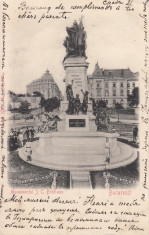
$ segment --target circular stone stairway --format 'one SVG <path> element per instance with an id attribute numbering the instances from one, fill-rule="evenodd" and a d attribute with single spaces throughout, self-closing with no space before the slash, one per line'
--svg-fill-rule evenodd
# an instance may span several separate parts
<path id="1" fill-rule="evenodd" d="M 134 161 L 137 157 L 137 151 L 131 147 L 127 145 L 117 141 L 116 134 L 111 135 L 111 139 L 113 136 L 115 140 L 112 141 L 111 150 L 115 142 L 117 144 L 113 150 L 113 156 L 111 153 L 110 163 L 105 162 L 106 159 L 104 143 L 105 135 L 110 137 L 111 134 L 99 133 L 89 133 L 87 134 L 83 133 L 79 133 L 75 134 L 69 133 L 62 134 L 58 133 L 53 133 L 51 134 L 44 134 L 40 136 L 39 140 L 31 143 L 32 153 L 32 161 L 28 163 L 38 166 L 51 169 L 58 170 L 65 170 L 70 171 L 70 182 L 71 188 L 87 188 L 91 186 L 90 177 L 90 171 L 96 171 L 107 170 L 117 168 L 128 165 Z M 22 160 L 27 161 L 27 156 L 25 147 L 19 148 L 19 155 Z"/>

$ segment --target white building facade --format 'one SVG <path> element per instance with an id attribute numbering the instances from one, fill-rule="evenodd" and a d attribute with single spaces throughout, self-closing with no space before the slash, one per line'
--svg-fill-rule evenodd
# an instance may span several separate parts
<path id="1" fill-rule="evenodd" d="M 88 84 L 89 94 L 90 98 L 92 98 L 96 101 L 100 99 L 105 100 L 106 100 L 108 108 L 109 107 L 114 107 L 115 103 L 121 103 L 126 109 L 127 105 L 127 96 L 132 93 L 132 90 L 139 85 L 138 82 L 139 73 L 134 73 L 129 69 L 111 69 L 107 70 L 100 69 L 100 68 L 97 62 L 93 74 L 88 76 Z"/>
<path id="2" fill-rule="evenodd" d="M 41 93 L 41 95 L 42 93 L 45 99 L 56 97 L 59 99 L 61 99 L 62 95 L 61 96 L 61 92 L 58 86 L 54 80 L 52 75 L 49 72 L 49 70 L 47 70 L 40 79 L 37 79 L 33 81 L 29 84 L 27 86 L 27 93 L 31 95 L 33 95 L 33 92 L 37 91 Z"/>

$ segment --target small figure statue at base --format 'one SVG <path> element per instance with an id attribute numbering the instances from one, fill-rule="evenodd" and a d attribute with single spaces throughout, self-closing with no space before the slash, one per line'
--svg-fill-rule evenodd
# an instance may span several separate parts
<path id="1" fill-rule="evenodd" d="M 105 110 L 106 109 L 102 109 L 102 108 L 96 112 L 96 114 L 95 123 L 97 127 L 97 131 L 99 131 L 110 132 L 108 131 L 107 118 L 107 114 Z"/>
<path id="2" fill-rule="evenodd" d="M 68 102 L 68 107 L 66 111 L 66 113 L 70 115 L 74 114 L 74 99 L 72 87 L 73 85 L 73 81 L 72 79 L 72 84 L 68 84 L 66 88 L 67 99 L 69 103 Z"/>
<path id="3" fill-rule="evenodd" d="M 83 90 L 81 90 L 83 94 L 84 98 L 83 96 L 82 110 L 83 115 L 84 114 L 87 114 L 88 104 L 88 96 L 89 92 L 87 91 L 83 92 Z"/>
<path id="4" fill-rule="evenodd" d="M 51 112 L 52 113 L 46 114 L 47 120 L 42 122 L 42 125 L 38 127 L 38 132 L 45 133 L 53 131 L 58 131 L 57 125 L 58 121 L 62 120 L 55 114 Z"/>
<path id="5" fill-rule="evenodd" d="M 79 115 L 80 108 L 81 104 L 79 96 L 79 94 L 76 94 L 76 97 L 74 101 L 74 113 L 78 115 Z"/>

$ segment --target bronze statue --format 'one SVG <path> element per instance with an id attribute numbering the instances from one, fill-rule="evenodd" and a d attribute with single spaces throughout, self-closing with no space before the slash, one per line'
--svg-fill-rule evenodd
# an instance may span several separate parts
<path id="1" fill-rule="evenodd" d="M 82 19 L 81 19 L 79 24 L 79 26 L 75 20 L 71 28 L 67 27 L 66 29 L 68 36 L 66 37 L 63 45 L 66 47 L 66 53 L 67 53 L 65 57 L 63 63 L 68 57 L 72 57 L 79 56 L 86 57 L 85 51 L 86 49 L 86 38 L 87 36 L 83 26 Z"/>
<path id="2" fill-rule="evenodd" d="M 113 131 L 113 130 L 112 126 L 110 122 L 110 118 L 108 114 L 107 115 L 107 110 L 103 108 L 101 108 L 97 110 L 96 114 L 95 123 L 97 127 L 97 131 L 102 131 L 112 133 Z"/>
<path id="3" fill-rule="evenodd" d="M 77 115 L 79 115 L 80 108 L 81 104 L 79 96 L 79 94 L 76 94 L 76 97 L 74 101 L 74 113 Z"/>
<path id="4" fill-rule="evenodd" d="M 87 36 L 85 31 L 84 30 L 83 24 L 81 23 L 80 25 L 78 37 L 78 52 L 80 56 L 82 56 L 86 57 L 85 48 L 86 50 L 86 38 Z"/>
<path id="5" fill-rule="evenodd" d="M 72 84 L 68 84 L 66 88 L 66 91 L 67 99 L 69 103 L 68 102 L 68 107 L 66 111 L 66 113 L 71 115 L 74 114 L 74 99 L 72 87 L 73 85 L 73 81 L 72 79 Z"/>
<path id="6" fill-rule="evenodd" d="M 62 120 L 55 114 L 51 112 L 49 114 L 47 113 L 43 114 L 46 116 L 46 121 L 41 122 L 43 123 L 38 127 L 38 132 L 45 133 L 53 131 L 58 131 L 57 125 L 58 121 Z"/>
<path id="7" fill-rule="evenodd" d="M 83 92 L 83 90 L 81 90 L 83 94 L 84 98 L 83 96 L 82 108 L 82 112 L 83 114 L 87 114 L 88 104 L 88 93 L 90 92 L 87 91 Z"/>

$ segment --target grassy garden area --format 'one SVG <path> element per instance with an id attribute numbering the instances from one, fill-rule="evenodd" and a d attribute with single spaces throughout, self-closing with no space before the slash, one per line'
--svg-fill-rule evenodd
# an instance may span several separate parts
<path id="1" fill-rule="evenodd" d="M 68 189 L 70 186 L 69 178 L 70 180 L 70 175 L 68 171 L 56 171 L 48 169 L 43 168 L 29 164 L 25 162 L 21 159 L 20 158 L 17 151 L 14 151 L 9 153 L 8 160 L 8 181 L 9 185 L 13 188 L 18 188 L 16 187 L 23 188 L 51 188 L 51 187 L 53 180 L 53 175 L 55 171 L 57 173 L 56 184 L 56 188 L 61 188 Z"/>
<path id="2" fill-rule="evenodd" d="M 133 130 L 136 125 L 137 124 L 129 124 L 121 122 L 111 122 L 111 124 L 114 128 L 116 132 L 120 134 L 120 136 L 131 138 L 133 139 Z"/>
<path id="3" fill-rule="evenodd" d="M 121 118 L 123 120 L 138 120 L 138 119 L 137 115 L 127 114 L 120 113 L 119 115 L 119 119 L 121 122 Z M 116 113 L 114 114 L 112 114 L 111 117 L 112 118 L 118 119 L 118 114 Z"/>
<path id="4" fill-rule="evenodd" d="M 90 173 L 91 177 L 92 185 L 94 189 L 97 188 L 105 188 L 105 184 L 106 182 L 104 176 L 104 172 L 109 175 L 108 176 L 109 180 L 109 184 L 110 188 L 131 188 L 137 186 L 139 179 L 139 158 L 137 158 L 133 163 L 125 167 L 121 167 L 116 169 L 109 170 L 105 172 L 105 171 L 92 172 Z"/>

